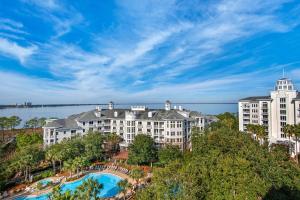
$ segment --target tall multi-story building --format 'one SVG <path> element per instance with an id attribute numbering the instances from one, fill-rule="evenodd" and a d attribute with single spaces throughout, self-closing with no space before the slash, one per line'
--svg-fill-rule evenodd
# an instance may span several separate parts
<path id="1" fill-rule="evenodd" d="M 186 148 L 189 142 L 192 127 L 198 127 L 201 131 L 210 123 L 217 120 L 214 116 L 204 115 L 198 112 L 185 110 L 180 106 L 178 108 L 171 109 L 171 101 L 166 101 L 164 109 L 149 109 L 144 106 L 132 106 L 131 109 L 120 109 L 114 108 L 113 102 L 108 103 L 108 109 L 103 109 L 98 106 L 94 110 L 74 115 L 72 115 L 65 119 L 49 120 L 43 128 L 43 137 L 45 146 L 57 143 L 63 140 L 77 136 L 81 136 L 86 134 L 90 131 L 97 131 L 103 134 L 112 133 L 116 133 L 124 139 L 123 146 L 126 147 L 132 142 L 137 134 L 145 134 L 150 135 L 158 146 L 162 146 L 167 143 L 169 143 L 180 146 L 182 149 Z"/>
<path id="2" fill-rule="evenodd" d="M 283 130 L 284 126 L 288 124 L 294 125 L 300 123 L 300 93 L 295 89 L 294 85 L 291 80 L 286 78 L 282 78 L 277 81 L 274 90 L 270 92 L 270 96 L 261 96 L 251 97 L 245 98 L 240 100 L 238 105 L 239 109 L 239 127 L 240 131 L 247 131 L 247 124 L 253 124 L 264 125 L 268 134 L 268 138 L 270 143 L 288 143 L 289 139 Z M 296 152 L 295 146 L 295 142 L 292 137 L 292 153 L 294 156 Z"/>

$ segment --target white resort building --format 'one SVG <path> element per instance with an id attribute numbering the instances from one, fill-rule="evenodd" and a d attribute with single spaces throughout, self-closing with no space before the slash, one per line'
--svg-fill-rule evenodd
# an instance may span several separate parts
<path id="1" fill-rule="evenodd" d="M 162 146 L 167 143 L 178 145 L 182 149 L 186 148 L 190 139 L 192 127 L 198 127 L 201 131 L 210 123 L 217 120 L 216 116 L 204 115 L 198 112 L 185 110 L 180 106 L 173 108 L 172 110 L 170 101 L 166 101 L 164 109 L 149 109 L 144 106 L 132 106 L 131 109 L 115 109 L 112 101 L 108 105 L 108 109 L 103 109 L 98 106 L 93 110 L 78 114 L 72 115 L 65 119 L 59 119 L 48 121 L 43 128 L 43 135 L 44 145 L 49 145 L 61 142 L 62 140 L 78 136 L 82 136 L 86 134 L 90 131 L 97 131 L 103 134 L 116 133 L 124 139 L 122 146 L 127 147 L 134 139 L 137 134 L 145 134 L 150 135 L 158 146 Z"/>
<path id="2" fill-rule="evenodd" d="M 295 88 L 291 80 L 286 78 L 282 78 L 277 81 L 274 90 L 270 92 L 270 96 L 261 96 L 251 97 L 245 98 L 240 100 L 238 105 L 239 111 L 239 127 L 240 131 L 246 131 L 246 126 L 249 124 L 255 124 L 264 125 L 268 134 L 268 138 L 270 143 L 275 143 L 288 144 L 289 138 L 283 133 L 283 128 L 287 123 L 292 125 L 300 123 L 300 94 Z M 295 146 L 295 141 L 291 137 L 292 145 L 292 155 L 295 155 L 296 151 Z M 298 144 L 298 148 L 297 153 L 300 149 Z"/>

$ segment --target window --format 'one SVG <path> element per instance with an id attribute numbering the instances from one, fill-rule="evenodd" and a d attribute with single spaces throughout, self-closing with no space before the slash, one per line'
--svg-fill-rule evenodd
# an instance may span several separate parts
<path id="1" fill-rule="evenodd" d="M 93 125 L 93 121 L 89 121 L 89 124 L 92 125 Z"/>
<path id="2" fill-rule="evenodd" d="M 175 136 L 175 132 L 171 132 L 171 136 Z"/>
<path id="3" fill-rule="evenodd" d="M 64 134 L 66 134 L 66 131 L 64 131 Z"/>
<path id="4" fill-rule="evenodd" d="M 85 125 L 85 122 L 82 122 L 83 126 Z"/>
<path id="5" fill-rule="evenodd" d="M 171 121 L 170 127 L 173 128 L 175 128 L 175 121 Z"/>
<path id="6" fill-rule="evenodd" d="M 76 133 L 76 130 L 71 130 L 71 133 Z"/>
<path id="7" fill-rule="evenodd" d="M 280 104 L 280 108 L 282 109 L 286 109 L 286 104 Z"/>
<path id="8" fill-rule="evenodd" d="M 98 124 L 102 123 L 100 122 L 102 121 L 98 121 Z"/>
<path id="9" fill-rule="evenodd" d="M 83 129 L 83 134 L 85 131 L 85 129 Z"/>
<path id="10" fill-rule="evenodd" d="M 286 103 L 286 98 L 280 98 L 280 103 Z"/>
<path id="11" fill-rule="evenodd" d="M 286 115 L 286 110 L 280 110 L 280 114 L 282 115 Z"/>
<path id="12" fill-rule="evenodd" d="M 181 128 L 182 126 L 182 122 L 177 122 L 177 128 Z"/>
<path id="13" fill-rule="evenodd" d="M 286 116 L 280 116 L 280 120 L 282 121 L 286 121 Z"/>

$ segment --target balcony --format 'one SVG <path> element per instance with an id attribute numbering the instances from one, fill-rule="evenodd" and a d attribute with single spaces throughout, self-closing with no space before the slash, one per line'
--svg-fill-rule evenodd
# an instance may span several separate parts
<path id="1" fill-rule="evenodd" d="M 142 124 L 138 124 L 138 128 L 143 128 Z"/>
<path id="2" fill-rule="evenodd" d="M 147 125 L 147 128 L 150 129 L 153 127 L 151 125 Z"/>

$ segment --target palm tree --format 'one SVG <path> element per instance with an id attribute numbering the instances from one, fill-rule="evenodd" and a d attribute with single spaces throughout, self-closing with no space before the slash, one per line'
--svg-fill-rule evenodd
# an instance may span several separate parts
<path id="1" fill-rule="evenodd" d="M 59 151 L 58 151 L 56 147 L 58 146 L 55 144 L 51 146 L 47 149 L 46 154 L 45 156 L 46 160 L 51 161 L 53 168 L 53 170 L 54 174 L 56 170 L 56 166 L 55 166 L 57 159 L 57 155 Z"/>
<path id="2" fill-rule="evenodd" d="M 144 171 L 138 168 L 134 168 L 136 169 L 132 169 L 130 173 L 130 175 L 136 182 L 138 186 L 139 183 L 139 179 L 141 179 L 144 175 Z"/>
<path id="3" fill-rule="evenodd" d="M 63 169 L 70 172 L 70 177 L 72 177 L 72 172 L 75 172 L 76 168 L 76 167 L 73 163 L 73 161 L 69 159 L 70 160 L 65 161 L 64 164 Z"/>
<path id="4" fill-rule="evenodd" d="M 296 159 L 297 163 L 299 163 L 298 150 L 298 141 L 300 137 L 300 124 L 298 124 L 293 127 L 295 127 L 295 131 L 294 134 L 295 138 L 296 148 L 295 147 L 296 151 L 295 149 Z"/>
<path id="5" fill-rule="evenodd" d="M 295 130 L 294 126 L 293 126 L 289 124 L 288 124 L 283 127 L 283 131 L 289 138 L 289 152 L 291 155 L 291 138 L 293 135 L 295 131 Z"/>
<path id="6" fill-rule="evenodd" d="M 87 167 L 90 164 L 88 159 L 86 157 L 82 156 L 78 156 L 77 158 L 76 156 L 72 162 L 73 164 L 76 169 L 77 176 L 79 176 L 80 169 L 81 171 L 83 167 Z"/>
<path id="7" fill-rule="evenodd" d="M 120 189 L 120 191 L 123 195 L 124 200 L 125 200 L 126 190 L 127 192 L 127 190 L 132 188 L 132 184 L 130 182 L 129 183 L 127 179 L 124 179 L 118 182 L 118 186 Z"/>
<path id="8" fill-rule="evenodd" d="M 92 178 L 90 178 L 85 181 L 79 186 L 77 188 L 75 192 L 75 194 L 78 199 L 82 199 L 97 200 L 97 197 L 100 193 L 103 188 L 103 184 L 99 183 L 95 180 Z"/>
<path id="9" fill-rule="evenodd" d="M 256 128 L 257 133 L 257 137 L 259 141 L 259 142 L 262 146 L 264 139 L 267 137 L 267 133 L 264 126 L 262 125 L 257 125 Z"/>
<path id="10" fill-rule="evenodd" d="M 111 153 L 113 154 L 117 152 L 119 143 L 121 142 L 121 137 L 119 136 L 115 133 L 110 133 L 107 137 L 107 141 L 106 141 L 108 145 L 108 148 L 110 152 Z"/>

